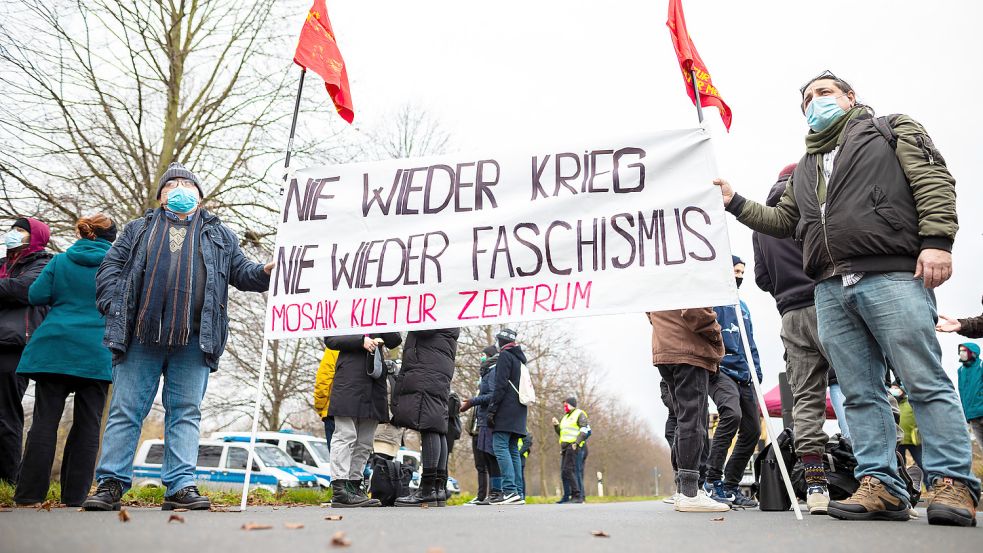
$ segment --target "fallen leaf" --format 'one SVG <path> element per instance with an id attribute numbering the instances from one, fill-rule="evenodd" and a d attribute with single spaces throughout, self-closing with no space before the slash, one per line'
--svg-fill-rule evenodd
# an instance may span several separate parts
<path id="1" fill-rule="evenodd" d="M 428 548 L 426 553 L 445 553 L 445 549 L 438 547 L 432 547 Z"/>
<path id="2" fill-rule="evenodd" d="M 429 508 L 429 504 L 427 503 L 421 503 L 420 506 L 421 508 L 425 509 Z"/>
<path id="3" fill-rule="evenodd" d="M 119 512 L 118 517 L 120 521 L 125 523 L 129 521 L 131 517 L 126 509 L 121 509 Z"/>
<path id="4" fill-rule="evenodd" d="M 604 531 L 600 530 L 596 530 L 591 532 L 592 535 L 596 537 L 606 537 L 604 538 L 610 537 L 610 535 Z"/>
<path id="5" fill-rule="evenodd" d="M 168 518 L 168 523 L 172 522 L 185 523 L 185 518 L 179 515 L 173 514 Z"/>
<path id="6" fill-rule="evenodd" d="M 243 530 L 249 531 L 258 530 L 263 530 L 272 529 L 272 525 L 254 523 L 250 522 L 245 524 L 240 528 Z"/>
<path id="7" fill-rule="evenodd" d="M 351 545 L 351 540 L 347 538 L 344 532 L 339 531 L 332 535 L 331 542 L 332 547 L 347 547 Z"/>
<path id="8" fill-rule="evenodd" d="M 724 521 L 725 519 L 724 517 L 720 517 L 718 518 L 714 518 L 710 520 L 713 521 L 718 522 L 720 521 Z"/>
<path id="9" fill-rule="evenodd" d="M 49 500 L 42 503 L 37 506 L 37 511 L 45 510 L 46 511 L 50 512 L 53 506 L 54 506 L 54 502 L 50 500 Z"/>
<path id="10" fill-rule="evenodd" d="M 176 513 L 184 512 L 188 512 L 188 509 L 184 508 L 176 508 L 178 509 L 173 509 L 173 512 L 178 512 Z"/>
<path id="11" fill-rule="evenodd" d="M 324 520 L 331 521 L 340 521 L 344 518 L 343 517 L 342 515 L 329 515 L 324 517 Z"/>
<path id="12" fill-rule="evenodd" d="M 288 523 L 284 523 L 285 528 L 290 529 L 300 529 L 304 528 L 304 524 L 300 523 L 294 523 L 286 522 Z"/>
<path id="13" fill-rule="evenodd" d="M 79 508 L 78 507 L 77 512 L 84 512 L 84 508 Z"/>

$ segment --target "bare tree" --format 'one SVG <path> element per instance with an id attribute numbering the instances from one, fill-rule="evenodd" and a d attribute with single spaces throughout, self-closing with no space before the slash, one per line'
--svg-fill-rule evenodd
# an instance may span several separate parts
<path id="1" fill-rule="evenodd" d="M 380 158 L 403 158 L 445 154 L 450 144 L 450 134 L 444 130 L 439 121 L 422 107 L 411 103 L 402 105 L 386 119 L 382 125 L 370 133 L 369 155 Z"/>

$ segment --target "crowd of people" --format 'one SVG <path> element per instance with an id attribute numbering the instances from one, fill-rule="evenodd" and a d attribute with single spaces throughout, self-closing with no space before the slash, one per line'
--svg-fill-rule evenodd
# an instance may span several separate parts
<path id="1" fill-rule="evenodd" d="M 803 86 L 801 109 L 810 130 L 802 159 L 784 168 L 763 205 L 737 194 L 727 180 L 715 179 L 727 211 L 753 230 L 755 284 L 773 296 L 782 321 L 781 333 L 793 403 L 794 453 L 804 470 L 808 512 L 848 520 L 907 520 L 915 516 L 897 452 L 911 456 L 926 488 L 929 524 L 975 526 L 981 481 L 973 474 L 970 430 L 983 444 L 983 369 L 977 344 L 959 345 L 958 392 L 945 373 L 937 332 L 957 332 L 970 338 L 983 338 L 983 317 L 958 319 L 938 314 L 933 290 L 952 277 L 951 249 L 957 230 L 955 181 L 924 127 L 906 115 L 876 117 L 847 82 L 826 71 Z M 3 238 L 8 252 L 0 262 L 0 479 L 16 484 L 15 501 L 26 506 L 45 500 L 61 416 L 68 396 L 75 394 L 73 424 L 66 440 L 61 475 L 63 503 L 89 510 L 119 510 L 121 496 L 132 484 L 134 455 L 143 425 L 163 379 L 165 509 L 209 509 L 210 503 L 194 485 L 202 402 L 210 374 L 217 369 L 228 338 L 228 288 L 266 292 L 273 266 L 247 260 L 234 233 L 200 204 L 205 192 L 196 174 L 173 162 L 156 183 L 159 206 L 127 224 L 117 236 L 117 224 L 103 213 L 78 219 L 75 243 L 59 256 L 47 252 L 50 229 L 36 218 L 17 218 Z M 330 444 L 333 508 L 376 507 L 383 503 L 366 492 L 365 469 L 372 456 L 393 460 L 405 429 L 418 431 L 423 447 L 419 488 L 393 500 L 398 508 L 447 505 L 448 457 L 461 433 L 460 413 L 473 411 L 468 431 L 479 481 L 474 505 L 523 505 L 526 496 L 525 461 L 533 445 L 522 389 L 526 360 L 516 331 L 503 327 L 482 353 L 478 390 L 463 402 L 451 390 L 460 330 L 453 328 L 324 338 L 326 350 L 316 378 L 315 403 Z M 647 313 L 652 329 L 652 362 L 660 374 L 676 489 L 669 501 L 681 512 L 711 512 L 756 506 L 738 487 L 762 431 L 754 387 L 762 377 L 748 307 L 734 305 Z M 561 447 L 562 503 L 584 502 L 583 474 L 592 426 L 575 397 L 568 397 L 562 418 L 552 420 Z M 847 499 L 832 500 L 823 457 L 829 437 L 824 431 L 827 391 L 845 439 L 856 456 L 858 489 Z M 36 381 L 33 422 L 23 451 L 23 399 L 29 379 Z M 710 398 L 720 417 L 711 441 L 708 429 Z M 110 382 L 113 390 L 100 449 L 100 426 Z M 737 287 L 743 282 L 745 262 L 732 259 Z M 398 365 L 384 351 L 402 347 Z"/>

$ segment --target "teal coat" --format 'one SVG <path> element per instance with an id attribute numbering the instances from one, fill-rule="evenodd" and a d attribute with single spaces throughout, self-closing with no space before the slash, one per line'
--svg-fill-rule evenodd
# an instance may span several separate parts
<path id="1" fill-rule="evenodd" d="M 16 372 L 27 376 L 40 373 L 60 374 L 106 381 L 112 381 L 112 357 L 110 351 L 101 343 L 106 321 L 96 308 L 96 272 L 112 244 L 105 240 L 80 239 L 65 252 L 52 259 L 29 289 L 28 298 L 32 305 L 50 305 L 51 309 L 44 321 L 32 336 L 23 353 Z"/>
<path id="2" fill-rule="evenodd" d="M 974 353 L 974 360 L 970 363 L 961 365 L 958 369 L 958 388 L 965 416 L 967 421 L 983 417 L 983 364 L 981 364 L 980 355 L 981 351 L 979 346 L 972 342 L 960 344 Z"/>

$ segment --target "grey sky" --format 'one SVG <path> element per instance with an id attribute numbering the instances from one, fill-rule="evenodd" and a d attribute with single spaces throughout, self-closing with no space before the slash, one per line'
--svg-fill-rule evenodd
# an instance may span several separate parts
<path id="1" fill-rule="evenodd" d="M 349 69 L 358 127 L 369 128 L 407 100 L 425 107 L 453 134 L 454 149 L 500 149 L 503 145 L 612 133 L 695 127 L 696 114 L 685 92 L 665 23 L 668 0 L 601 2 L 579 0 L 468 2 L 442 0 L 425 2 L 336 0 L 328 3 L 330 16 Z M 860 100 L 874 107 L 879 114 L 907 113 L 926 126 L 956 177 L 961 228 L 954 251 L 955 276 L 938 291 L 940 312 L 963 316 L 980 313 L 983 229 L 979 216 L 983 172 L 977 135 L 981 122 L 977 94 L 983 84 L 977 57 L 983 53 L 979 3 L 949 0 L 929 2 L 902 1 L 826 2 L 691 0 L 684 3 L 690 32 L 721 93 L 734 112 L 732 131 L 727 135 L 714 108 L 706 111 L 714 135 L 720 173 L 747 197 L 763 200 L 781 167 L 801 157 L 806 126 L 798 109 L 800 85 L 827 67 L 853 84 Z M 653 419 L 653 428 L 661 428 L 665 413 L 658 398 L 658 377 L 649 360 L 649 326 L 642 315 L 572 320 L 572 329 L 594 353 L 607 388 Z M 778 317 L 773 300 L 748 278 L 741 292 L 751 309 L 765 373 L 765 389 L 774 385 L 783 366 Z M 748 261 L 749 278 L 753 273 L 750 232 L 729 217 L 732 249 Z M 957 337 L 942 337 L 946 368 L 955 374 Z M 302 13 L 285 23 L 299 29 Z"/>

